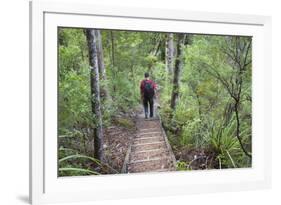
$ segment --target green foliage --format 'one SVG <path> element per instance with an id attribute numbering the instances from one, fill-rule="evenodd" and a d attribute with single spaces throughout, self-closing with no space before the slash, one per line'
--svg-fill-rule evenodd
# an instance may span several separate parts
<path id="1" fill-rule="evenodd" d="M 85 68 L 81 67 L 80 75 L 75 71 L 70 71 L 64 76 L 64 80 L 60 81 L 59 86 L 59 94 L 60 92 L 59 98 L 60 128 L 71 128 L 70 125 L 74 125 L 78 123 L 91 124 L 91 115 L 88 114 L 91 112 L 90 104 L 91 100 L 89 85 L 88 87 L 89 81 L 87 73 L 89 72 Z M 82 96 L 81 93 L 86 93 Z"/>
<path id="2" fill-rule="evenodd" d="M 201 136 L 200 130 L 201 126 L 201 120 L 199 119 L 194 119 L 182 127 L 181 145 L 193 145 L 196 147 L 200 147 L 201 144 L 204 144 L 204 141 L 202 141 Z"/>
<path id="3" fill-rule="evenodd" d="M 85 57 L 86 49 L 85 51 L 86 46 L 85 37 L 82 30 L 72 29 L 59 29 L 59 88 L 59 104 L 58 108 L 59 114 L 59 135 L 61 135 L 79 124 L 90 125 L 92 124 L 92 117 L 93 116 L 89 115 L 91 109 L 89 80 L 89 67 L 87 61 Z"/>
<path id="4" fill-rule="evenodd" d="M 116 110 L 122 110 L 123 112 L 127 112 L 138 104 L 138 99 L 139 97 L 137 92 L 136 91 L 136 87 L 132 81 L 128 78 L 126 73 L 124 72 L 119 72 L 112 83 L 112 87 L 114 92 L 112 93 L 114 101 L 113 100 L 113 105 Z"/>
<path id="5" fill-rule="evenodd" d="M 60 171 L 62 176 L 65 175 L 75 176 L 78 175 L 99 175 L 100 173 L 90 170 L 86 169 L 78 168 L 69 167 L 65 167 L 63 168 L 59 168 L 59 173 Z"/>
<path id="6" fill-rule="evenodd" d="M 249 42 L 250 38 L 242 37 L 240 38 L 232 37 L 197 35 L 192 35 L 192 44 L 185 45 L 185 61 L 180 83 L 180 96 L 175 110 L 170 110 L 169 105 L 170 94 L 171 88 L 166 88 L 161 96 L 162 106 L 161 115 L 165 126 L 170 132 L 170 139 L 177 148 L 182 147 L 182 149 L 190 148 L 212 150 L 217 154 L 217 158 L 222 168 L 243 167 L 247 167 L 251 166 L 251 160 L 246 156 L 242 150 L 236 135 L 237 125 L 233 108 L 234 104 L 234 100 L 227 87 L 234 89 L 238 86 L 237 81 L 239 74 L 237 67 L 226 53 L 226 50 L 235 51 L 235 41 L 239 43 Z M 243 82 L 241 92 L 241 103 L 239 104 L 240 134 L 243 144 L 250 152 L 251 148 L 251 66 L 248 66 L 243 73 L 242 78 Z M 245 56 L 245 52 L 241 52 L 240 56 Z M 171 87 L 169 83 L 167 85 Z"/>
<path id="7" fill-rule="evenodd" d="M 160 96 L 159 100 L 161 105 L 160 114 L 169 139 L 174 150 L 192 148 L 202 150 L 211 150 L 216 153 L 216 158 L 222 168 L 245 167 L 251 167 L 251 160 L 245 155 L 237 138 L 237 122 L 234 112 L 235 98 L 230 94 L 237 94 L 241 85 L 240 100 L 238 104 L 238 110 L 240 123 L 239 132 L 243 144 L 248 152 L 251 152 L 251 119 L 252 102 L 251 91 L 251 50 L 248 54 L 243 49 L 243 45 L 250 45 L 251 37 L 245 37 L 188 34 L 188 42 L 183 47 L 182 68 L 180 72 L 179 89 L 179 96 L 177 100 L 175 109 L 170 108 L 173 76 L 167 72 L 165 58 L 167 33 L 101 30 L 104 63 L 106 72 L 106 79 L 100 79 L 100 89 L 107 89 L 111 99 L 101 96 L 101 105 L 103 126 L 107 127 L 113 123 L 128 128 L 133 128 L 133 124 L 125 118 L 116 117 L 136 109 L 140 102 L 140 90 L 139 85 L 145 72 L 149 72 L 152 79 L 157 83 Z M 87 43 L 83 29 L 60 28 L 58 35 L 59 49 L 58 94 L 59 141 L 67 141 L 71 146 L 63 146 L 68 144 L 63 143 L 59 150 L 60 170 L 60 175 L 78 175 L 97 174 L 98 170 L 93 170 L 91 166 L 84 166 L 90 161 L 97 166 L 105 167 L 92 159 L 92 153 L 87 153 L 87 142 L 92 140 L 92 130 L 96 127 L 95 118 L 91 106 L 90 74 Z M 186 170 L 189 162 L 179 161 L 177 165 L 177 170 Z M 243 58 L 249 62 L 241 72 L 238 65 L 243 63 Z M 178 35 L 174 34 L 174 42 L 176 45 Z M 235 53 L 238 63 L 231 57 Z"/>
<path id="8" fill-rule="evenodd" d="M 183 161 L 178 161 L 176 165 L 177 166 L 176 169 L 178 171 L 183 171 L 190 170 L 188 167 L 187 163 Z"/>
<path id="9" fill-rule="evenodd" d="M 104 173 L 104 172 L 108 173 L 120 173 L 106 163 L 103 163 L 97 159 L 93 157 L 85 155 L 80 154 L 75 150 L 67 148 L 60 147 L 59 152 L 59 161 L 58 159 L 59 167 L 59 171 L 61 176 L 70 176 L 79 174 L 80 175 L 92 175 L 90 174 L 98 175 Z M 93 169 L 94 166 L 96 170 Z"/>

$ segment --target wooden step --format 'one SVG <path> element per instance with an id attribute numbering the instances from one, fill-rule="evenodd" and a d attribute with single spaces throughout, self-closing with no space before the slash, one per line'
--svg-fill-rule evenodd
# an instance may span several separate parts
<path id="1" fill-rule="evenodd" d="M 166 145 L 164 141 L 160 141 L 162 142 L 147 143 L 137 144 L 133 144 L 132 147 L 132 152 L 142 151 L 154 149 L 158 149 L 162 148 L 165 149 L 166 147 Z"/>
<path id="2" fill-rule="evenodd" d="M 157 128 L 161 128 L 161 125 L 159 121 L 143 121 L 139 123 L 138 122 L 137 128 L 141 130 L 142 129 L 146 129 Z"/>
<path id="3" fill-rule="evenodd" d="M 130 161 L 129 164 L 133 164 L 147 162 L 158 161 L 167 159 L 168 158 L 155 157 L 157 158 L 148 159 L 144 159 L 140 160 Z"/>
<path id="4" fill-rule="evenodd" d="M 141 138 L 135 139 L 133 142 L 134 145 L 137 144 L 151 143 L 156 142 L 163 142 L 164 140 L 164 138 L 162 137 L 158 137 L 157 135 L 157 137 Z"/>
<path id="5" fill-rule="evenodd" d="M 156 152 L 146 152 L 148 153 L 144 152 L 135 154 L 136 153 L 132 153 L 130 157 L 130 161 L 145 160 L 147 160 L 157 158 L 165 158 L 169 157 L 169 152 L 167 151 L 160 151 Z"/>
<path id="6" fill-rule="evenodd" d="M 161 132 L 161 128 L 159 127 L 155 128 L 150 128 L 146 129 L 148 128 L 140 129 L 139 132 L 142 133 L 155 132 Z"/>
<path id="7" fill-rule="evenodd" d="M 161 136 L 162 134 L 162 132 L 147 132 L 145 133 L 141 133 L 137 134 L 136 138 L 143 137 L 150 137 Z"/>
<path id="8" fill-rule="evenodd" d="M 133 155 L 134 154 L 146 153 L 153 152 L 164 152 L 168 150 L 165 148 L 158 148 L 156 149 L 142 150 L 138 151 L 134 151 Z"/>
<path id="9" fill-rule="evenodd" d="M 164 139 L 162 135 L 158 135 L 160 136 L 150 136 L 136 137 L 134 138 L 135 142 L 136 140 L 149 139 L 157 138 L 160 139 Z"/>
<path id="10" fill-rule="evenodd" d="M 136 163 L 130 163 L 128 166 L 128 172 L 144 172 L 148 170 L 151 171 L 153 171 L 161 169 L 168 169 L 172 167 L 171 159 L 167 158 L 161 159 L 162 158 L 158 158 L 158 159 L 146 161 L 140 161 Z"/>

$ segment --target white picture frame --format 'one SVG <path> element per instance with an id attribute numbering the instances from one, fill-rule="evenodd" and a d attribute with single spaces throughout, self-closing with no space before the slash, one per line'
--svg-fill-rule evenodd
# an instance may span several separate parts
<path id="1" fill-rule="evenodd" d="M 170 10 L 135 8 L 111 7 L 90 4 L 40 1 L 30 2 L 30 134 L 30 203 L 39 204 L 54 202 L 67 202 L 138 197 L 171 195 L 225 191 L 233 191 L 266 188 L 271 187 L 271 18 L 264 16 L 194 12 L 179 10 Z M 203 171 L 121 175 L 111 175 L 80 177 L 57 177 L 57 92 L 57 26 L 99 28 L 131 30 L 161 31 L 231 35 L 248 35 L 253 36 L 253 161 L 252 168 L 244 169 L 213 170 Z"/>

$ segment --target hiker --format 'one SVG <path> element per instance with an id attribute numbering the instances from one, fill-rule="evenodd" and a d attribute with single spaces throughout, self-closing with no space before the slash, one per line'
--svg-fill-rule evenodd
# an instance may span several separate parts
<path id="1" fill-rule="evenodd" d="M 149 110 L 151 119 L 153 117 L 154 101 L 153 103 L 156 87 L 156 83 L 155 83 L 150 79 L 149 78 L 149 73 L 146 72 L 144 75 L 145 79 L 141 81 L 140 87 L 141 97 L 142 102 L 144 107 L 145 117 L 147 120 L 148 116 L 148 103 L 149 105 Z"/>

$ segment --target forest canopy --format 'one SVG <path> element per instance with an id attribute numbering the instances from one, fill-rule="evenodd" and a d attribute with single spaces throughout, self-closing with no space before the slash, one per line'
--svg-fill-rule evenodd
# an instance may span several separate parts
<path id="1" fill-rule="evenodd" d="M 132 133 L 135 128 L 134 116 L 141 110 L 140 81 L 144 79 L 144 73 L 148 72 L 153 80 L 157 85 L 157 94 L 158 112 L 162 120 L 162 124 L 177 161 L 177 170 L 240 168 L 251 167 L 252 159 L 252 96 L 251 92 L 252 80 L 252 38 L 247 36 L 230 36 L 195 34 L 148 32 L 68 28 L 58 28 L 58 52 L 59 56 L 58 73 L 59 84 L 58 89 L 59 98 L 58 102 L 59 176 L 117 173 L 121 172 L 120 164 L 125 159 L 117 159 L 110 149 L 110 141 L 109 130 L 113 128 Z M 125 154 L 129 141 L 122 144 L 120 150 Z"/>

